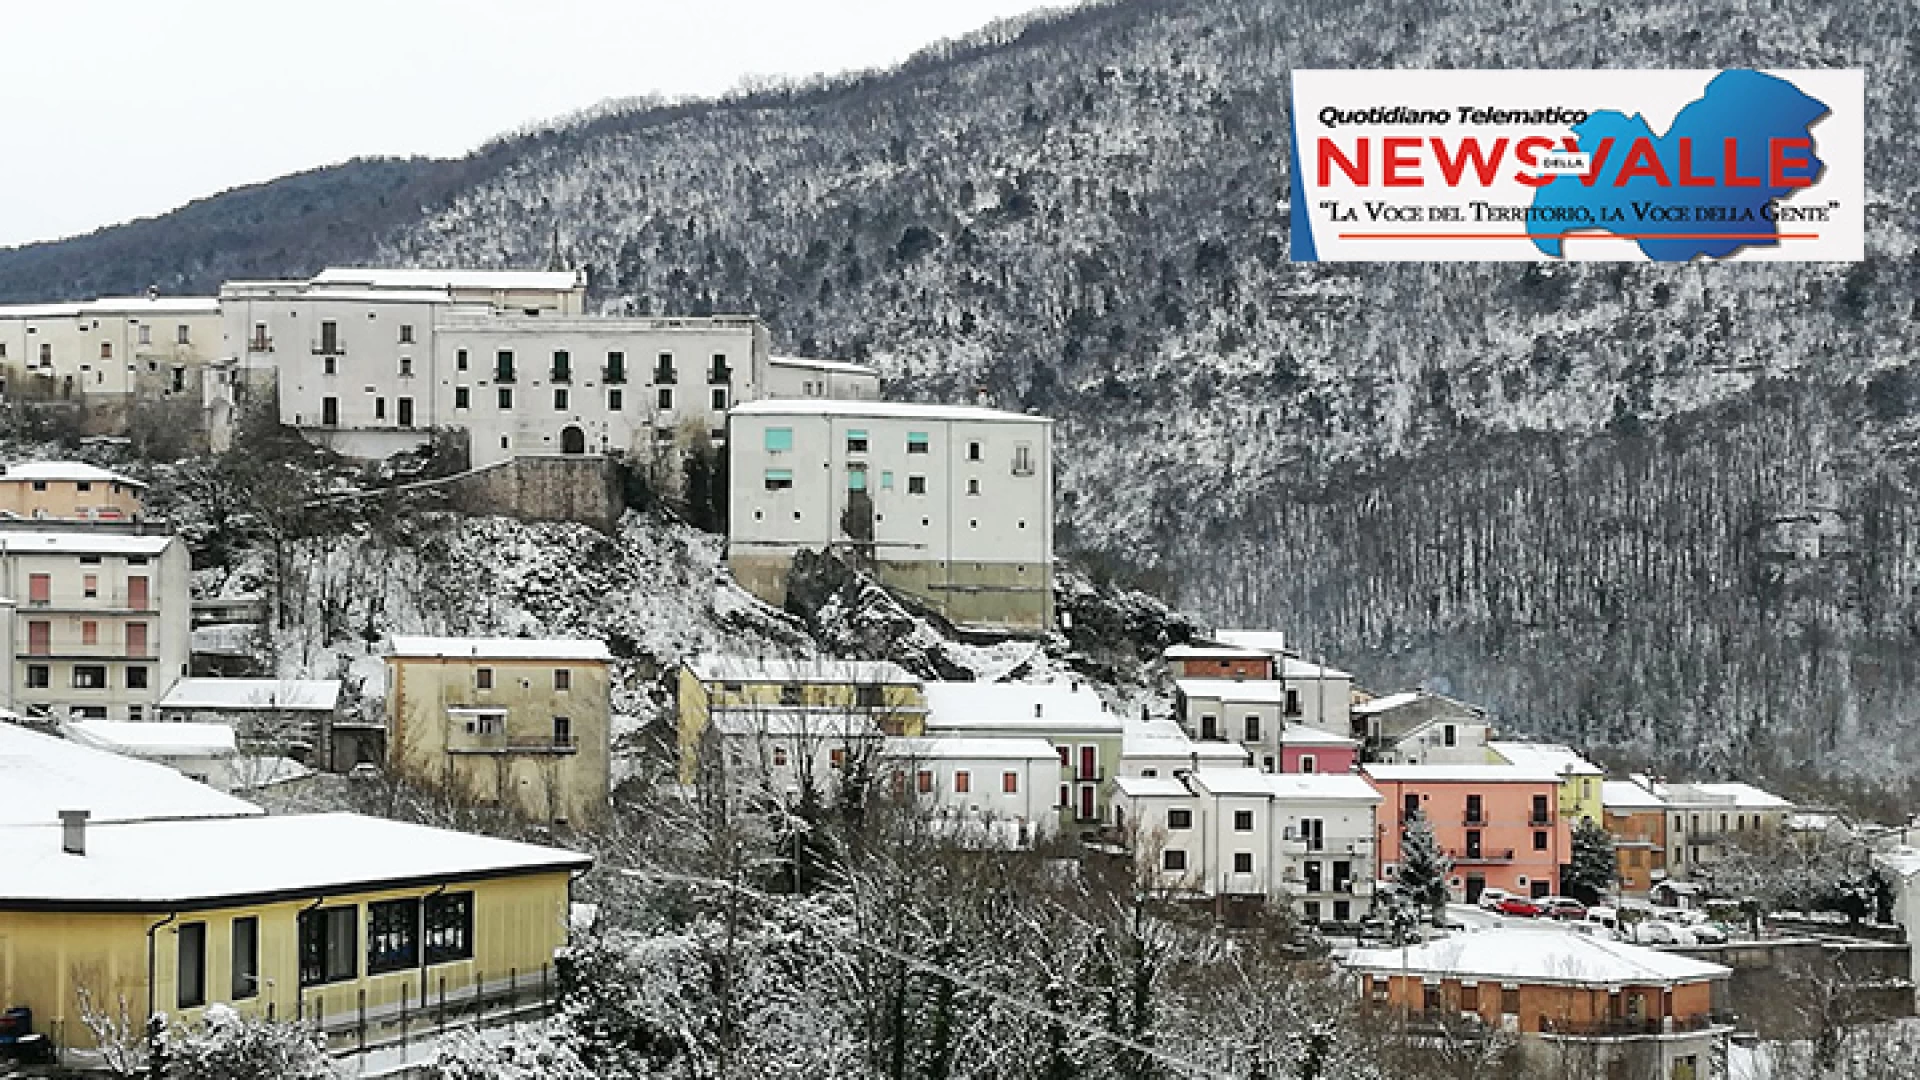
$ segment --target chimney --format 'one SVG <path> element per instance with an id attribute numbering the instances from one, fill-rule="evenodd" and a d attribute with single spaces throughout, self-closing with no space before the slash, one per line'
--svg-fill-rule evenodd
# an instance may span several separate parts
<path id="1" fill-rule="evenodd" d="M 147 296 L 149 300 L 157 300 L 159 296 L 159 292 L 156 284 L 150 284 L 147 291 Z"/>
<path id="2" fill-rule="evenodd" d="M 1040 719 L 1043 715 L 1043 703 L 1037 701 L 1034 706 L 1034 716 Z"/>
<path id="3" fill-rule="evenodd" d="M 86 855 L 86 823 L 90 816 L 90 810 L 63 810 L 58 813 L 63 826 L 62 847 L 65 853 L 77 855 Z"/>

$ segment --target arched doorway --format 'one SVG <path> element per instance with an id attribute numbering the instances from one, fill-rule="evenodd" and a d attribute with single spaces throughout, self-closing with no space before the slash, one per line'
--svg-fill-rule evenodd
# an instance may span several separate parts
<path id="1" fill-rule="evenodd" d="M 585 453 L 585 436 L 583 431 L 579 426 L 569 425 L 562 430 L 561 437 L 561 450 L 563 454 L 572 455 L 580 455 Z"/>

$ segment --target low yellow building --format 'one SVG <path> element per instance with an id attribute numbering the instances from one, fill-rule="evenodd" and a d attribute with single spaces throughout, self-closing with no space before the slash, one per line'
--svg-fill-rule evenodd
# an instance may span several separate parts
<path id="1" fill-rule="evenodd" d="M 885 661 L 855 661 L 830 659 L 759 659 L 707 654 L 684 663 L 679 670 L 677 692 L 678 739 L 681 783 L 694 782 L 703 736 L 716 711 L 741 719 L 762 710 L 788 717 L 797 712 L 849 715 L 871 720 L 884 736 L 922 735 L 927 702 L 919 679 L 899 665 Z"/>
<path id="2" fill-rule="evenodd" d="M 1601 825 L 1605 823 L 1602 785 L 1605 771 L 1566 745 L 1509 741 L 1490 741 L 1487 746 L 1497 762 L 1555 773 L 1561 777 L 1558 789 L 1558 807 L 1561 818 L 1570 823 L 1585 819 Z"/>
<path id="3" fill-rule="evenodd" d="M 134 521 L 142 519 L 145 483 L 92 465 L 70 461 L 42 461 L 0 466 L 0 514 L 23 518 L 92 521 Z"/>
<path id="4" fill-rule="evenodd" d="M 63 822 L 0 828 L 0 1003 L 33 1009 L 34 1023 L 65 1049 L 90 1049 L 95 1039 L 82 1019 L 83 1001 L 99 1012 L 138 1018 L 157 1012 L 182 1025 L 195 1025 L 216 1002 L 254 1016 L 312 1021 L 341 1042 L 376 1042 L 403 1025 L 415 1031 L 475 1003 L 554 996 L 554 952 L 566 943 L 570 880 L 592 861 L 578 853 L 351 814 L 264 816 L 94 823 L 77 811 L 62 813 Z"/>
<path id="5" fill-rule="evenodd" d="M 606 815 L 610 784 L 610 655 L 604 643 L 592 640 L 395 637 L 388 663 L 389 768 L 485 805 L 509 805 L 529 819 L 557 824 L 595 822 Z"/>

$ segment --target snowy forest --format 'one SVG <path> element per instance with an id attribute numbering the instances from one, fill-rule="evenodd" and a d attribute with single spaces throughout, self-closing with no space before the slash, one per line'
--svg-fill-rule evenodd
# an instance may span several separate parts
<path id="1" fill-rule="evenodd" d="M 610 312 L 758 312 L 783 350 L 876 362 L 897 396 L 991 402 L 1059 416 L 1063 545 L 1212 624 L 1280 625 L 1381 692 L 1421 683 L 1490 705 L 1507 731 L 1579 740 L 1608 762 L 1791 781 L 1838 777 L 1900 785 L 1920 745 L 1920 372 L 1916 372 L 1916 153 L 1897 136 L 1915 94 L 1920 12 L 1906 3 L 1667 0 L 1646 5 L 1124 0 L 999 25 L 929 49 L 895 70 L 753 89 L 720 101 L 614 105 L 501 139 L 458 161 L 361 162 L 216 197 L 155 220 L 0 254 L 0 297 L 35 300 L 97 292 L 212 290 L 222 278 L 309 274 L 327 262 L 586 267 L 597 303 Z M 1710 62 L 1768 67 L 1850 66 L 1868 70 L 1868 261 L 1857 265 L 1301 266 L 1288 262 L 1287 72 L 1294 67 L 1690 67 Z"/>

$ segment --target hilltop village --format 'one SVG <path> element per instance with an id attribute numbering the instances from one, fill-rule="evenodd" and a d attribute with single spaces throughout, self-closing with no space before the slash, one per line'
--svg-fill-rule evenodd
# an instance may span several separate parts
<path id="1" fill-rule="evenodd" d="M 1273 928 L 1336 965 L 1341 1007 L 1410 1024 L 1426 1038 L 1499 1044 L 1530 1068 L 1558 1070 L 1576 1052 L 1602 1074 L 1721 1080 L 1743 1041 L 1813 1036 L 1769 1011 L 1766 971 L 1820 969 L 1860 1016 L 1911 1017 L 1919 972 L 1909 940 L 1920 927 L 1920 830 L 1800 805 L 1737 777 L 1679 778 L 1602 768 L 1579 747 L 1524 739 L 1489 708 L 1425 688 L 1373 687 L 1274 629 L 1207 628 L 1148 643 L 1145 689 L 1128 695 L 1068 663 L 1011 663 L 992 675 L 915 668 L 879 652 L 687 651 L 654 674 L 663 708 L 642 742 L 622 737 L 617 700 L 634 667 L 610 636 L 376 634 L 380 679 L 352 687 L 338 670 L 255 670 L 243 630 L 309 618 L 279 599 L 204 590 L 198 560 L 132 471 L 48 457 L 0 468 L 0 699 L 0 1062 L 116 1070 L 126 1053 L 159 1055 L 167 1037 L 246 1018 L 303 1024 L 356 1069 L 467 1029 L 493 1030 L 569 1010 L 567 966 L 619 894 L 635 778 L 658 766 L 645 798 L 708 815 L 779 853 L 768 883 L 800 896 L 847 872 L 853 854 L 826 851 L 826 827 L 890 808 L 940 851 L 1128 885 L 1119 892 L 1225 938 Z M 408 485 L 459 492 L 467 512 L 611 526 L 626 508 L 618 468 L 691 500 L 696 471 L 726 536 L 719 571 L 771 620 L 790 607 L 800 569 L 831 557 L 915 619 L 973 647 L 1045 656 L 1068 630 L 1055 547 L 1055 435 L 1049 418 L 982 405 L 891 401 L 872 366 L 772 354 L 768 329 L 754 316 L 642 317 L 589 313 L 585 276 L 574 272 L 330 269 L 306 281 L 230 281 L 215 298 L 140 297 L 0 310 L 0 394 L 88 441 L 173 441 L 184 454 L 243 454 L 261 420 L 341 462 L 444 453 L 447 467 Z M 1800 914 L 1760 899 L 1788 863 L 1807 869 Z M 458 809 L 426 822 L 396 809 L 422 792 Z M 356 789 L 382 797 L 330 806 L 325 793 Z"/>

